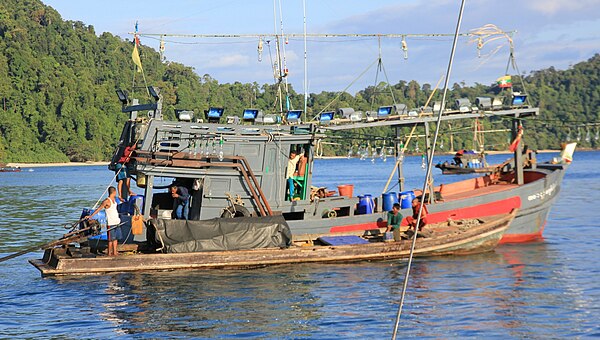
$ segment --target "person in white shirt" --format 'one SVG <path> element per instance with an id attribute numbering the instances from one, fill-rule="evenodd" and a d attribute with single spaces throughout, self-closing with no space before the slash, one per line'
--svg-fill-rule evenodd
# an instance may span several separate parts
<path id="1" fill-rule="evenodd" d="M 92 214 L 85 217 L 85 219 L 89 219 L 93 216 L 97 214 L 101 209 L 105 209 L 108 228 L 109 229 L 119 225 L 121 222 L 117 209 L 116 196 L 117 192 L 116 188 L 111 186 L 108 190 L 108 196 L 101 204 Z M 111 232 L 109 231 L 107 232 L 108 244 L 108 256 L 117 256 L 117 246 L 118 242 L 116 238 L 111 238 Z"/>

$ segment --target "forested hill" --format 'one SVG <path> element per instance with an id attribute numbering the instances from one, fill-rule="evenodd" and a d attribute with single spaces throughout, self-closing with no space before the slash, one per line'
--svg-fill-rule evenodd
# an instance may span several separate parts
<path id="1" fill-rule="evenodd" d="M 64 21 L 58 12 L 37 0 L 3 0 L 0 4 L 0 127 L 2 134 L 0 142 L 0 158 L 4 161 L 37 162 L 51 162 L 73 160 L 107 160 L 113 150 L 126 117 L 120 110 L 120 104 L 115 95 L 115 88 L 131 88 L 133 69 L 131 54 L 134 45 L 106 32 L 97 37 L 93 27 L 77 21 Z M 160 62 L 158 53 L 142 47 L 144 65 L 148 82 L 161 87 L 165 95 L 167 110 L 176 103 L 184 105 L 190 104 L 192 94 L 199 95 L 196 102 L 204 102 L 208 99 L 202 93 L 200 78 L 190 68 L 176 63 L 164 64 Z"/>
<path id="2" fill-rule="evenodd" d="M 109 158 L 117 142 L 126 115 L 120 112 L 120 104 L 115 95 L 115 88 L 131 89 L 134 66 L 131 59 L 133 43 L 107 33 L 97 36 L 94 27 L 78 21 L 64 21 L 58 12 L 37 0 L 3 0 L 0 4 L 0 146 L 0 160 L 7 162 L 43 162 L 105 160 Z M 533 103 L 539 103 L 543 111 L 543 122 L 527 123 L 527 138 L 533 148 L 557 148 L 571 127 L 571 137 L 576 138 L 576 122 L 598 121 L 600 98 L 600 56 L 596 55 L 586 62 L 580 63 L 563 72 L 552 69 L 533 72 L 526 78 L 527 90 Z M 141 56 L 148 84 L 160 87 L 164 96 L 164 113 L 172 118 L 175 108 L 192 109 L 200 113 L 209 106 L 226 106 L 228 114 L 239 113 L 245 107 L 252 106 L 267 110 L 274 104 L 275 90 L 274 85 L 244 84 L 240 83 L 220 84 L 208 75 L 200 76 L 193 69 L 177 63 L 161 62 L 159 54 L 150 48 L 142 45 Z M 375 106 L 391 104 L 392 99 L 386 85 L 381 84 L 361 91 L 354 95 L 343 94 L 333 106 L 368 110 Z M 429 84 L 421 85 L 415 81 L 400 81 L 391 87 L 397 102 L 405 103 L 410 107 L 420 107 L 432 90 Z M 478 84 L 471 87 L 454 84 L 450 98 L 469 96 L 473 101 L 475 96 L 498 93 L 498 88 Z M 337 93 L 323 92 L 309 96 L 309 115 L 322 109 Z M 506 135 L 488 137 L 491 146 L 501 150 L 507 145 Z M 469 146 L 469 135 L 455 135 L 456 147 Z M 292 105 L 301 107 L 302 96 L 292 90 Z M 596 147 L 597 143 L 593 137 L 596 130 L 592 130 L 592 137 L 589 143 L 582 138 L 582 145 Z M 392 131 L 381 129 L 366 132 L 370 134 L 385 135 Z M 506 122 L 492 123 L 485 126 L 506 125 Z M 341 151 L 343 147 L 331 148 L 327 152 Z M 441 137 L 447 142 L 449 135 Z"/>

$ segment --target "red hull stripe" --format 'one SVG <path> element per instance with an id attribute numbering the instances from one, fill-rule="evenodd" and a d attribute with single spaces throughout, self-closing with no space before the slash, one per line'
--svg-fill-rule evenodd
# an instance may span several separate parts
<path id="1" fill-rule="evenodd" d="M 461 219 L 474 218 L 509 213 L 512 209 L 521 207 L 521 199 L 517 195 L 506 199 L 469 207 L 460 208 L 460 209 L 431 213 L 427 217 L 428 223 L 437 223 L 445 221 L 450 218 L 456 220 Z M 386 221 L 374 221 L 365 223 L 337 226 L 331 227 L 330 232 L 347 232 L 373 229 L 386 227 L 387 225 Z M 406 218 L 404 218 L 402 222 L 403 227 L 407 225 Z M 375 214 L 374 215 L 379 216 L 379 214 Z"/>
<path id="2" fill-rule="evenodd" d="M 501 244 L 510 243 L 521 243 L 535 241 L 543 238 L 542 235 L 545 228 L 546 223 L 545 221 L 539 231 L 533 233 L 525 234 L 504 234 L 502 238 L 499 243 Z"/>

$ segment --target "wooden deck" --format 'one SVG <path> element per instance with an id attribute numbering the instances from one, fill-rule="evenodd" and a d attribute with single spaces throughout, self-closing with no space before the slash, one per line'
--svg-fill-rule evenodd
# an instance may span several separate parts
<path id="1" fill-rule="evenodd" d="M 519 186 L 516 184 L 510 184 L 495 184 L 477 188 L 471 190 L 459 192 L 454 193 L 446 195 L 442 193 L 444 201 L 462 200 L 462 199 L 495 193 L 509 190 L 517 188 Z"/>
<path id="2" fill-rule="evenodd" d="M 349 262 L 405 258 L 409 256 L 411 240 L 404 240 L 397 242 L 373 242 L 366 244 L 359 244 L 335 246 L 296 246 L 284 249 L 261 249 L 168 254 L 143 254 L 121 255 L 114 257 L 95 255 L 79 257 L 70 256 L 64 248 L 47 250 L 43 259 L 29 261 L 41 272 L 42 276 L 69 275 L 83 275 L 137 271 L 160 271 L 182 269 L 218 269 L 251 268 L 285 264 L 328 262 Z M 515 210 L 510 214 L 497 215 L 479 219 L 478 223 L 464 224 L 447 222 L 428 226 L 432 232 L 430 237 L 417 239 L 414 256 L 463 255 L 490 251 L 494 249 L 516 214 Z"/>

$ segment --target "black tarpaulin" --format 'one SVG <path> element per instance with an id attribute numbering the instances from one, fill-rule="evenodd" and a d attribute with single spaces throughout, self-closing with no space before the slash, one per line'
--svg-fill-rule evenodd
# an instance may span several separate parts
<path id="1" fill-rule="evenodd" d="M 178 253 L 250 249 L 280 247 L 288 247 L 291 243 L 292 234 L 283 216 L 271 216 L 269 217 L 243 217 L 227 219 L 219 218 L 199 221 L 154 219 L 150 219 L 147 238 L 157 249 L 163 247 L 162 251 L 168 253 Z"/>

